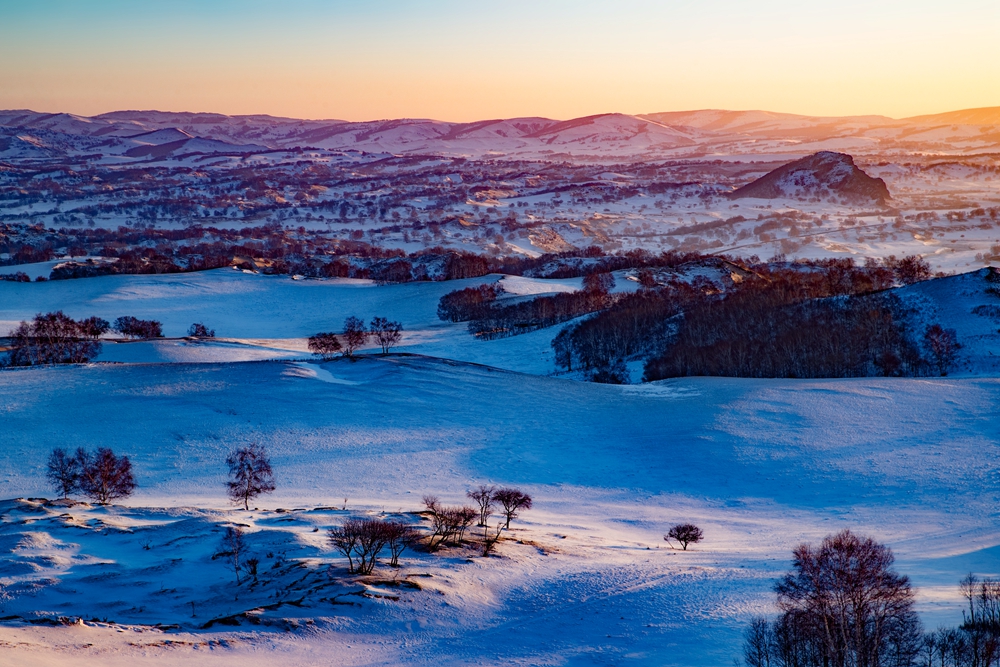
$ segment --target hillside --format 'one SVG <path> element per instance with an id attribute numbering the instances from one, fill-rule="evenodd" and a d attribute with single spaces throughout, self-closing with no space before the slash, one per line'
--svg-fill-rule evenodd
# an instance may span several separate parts
<path id="1" fill-rule="evenodd" d="M 730 196 L 734 198 L 786 199 L 801 200 L 835 197 L 858 203 L 884 204 L 892 198 L 884 180 L 870 176 L 858 167 L 851 156 L 847 154 L 823 151 L 782 166 L 752 182 L 735 190 Z"/>

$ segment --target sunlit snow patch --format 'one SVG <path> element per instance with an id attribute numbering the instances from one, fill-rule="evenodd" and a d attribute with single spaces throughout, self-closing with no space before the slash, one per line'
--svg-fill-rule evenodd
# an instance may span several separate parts
<path id="1" fill-rule="evenodd" d="M 357 385 L 360 383 L 335 377 L 328 371 L 316 365 L 305 362 L 293 362 L 284 372 L 285 376 L 315 379 L 329 383 L 347 385 Z"/>

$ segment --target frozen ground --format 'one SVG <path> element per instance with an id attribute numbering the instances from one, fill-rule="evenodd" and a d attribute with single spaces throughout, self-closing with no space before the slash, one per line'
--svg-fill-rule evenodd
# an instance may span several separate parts
<path id="1" fill-rule="evenodd" d="M 126 664 L 140 657 L 152 664 L 181 664 L 199 655 L 201 664 L 625 664 L 728 665 L 738 652 L 739 630 L 751 614 L 768 610 L 770 582 L 786 567 L 792 545 L 846 527 L 875 535 L 897 550 L 900 569 L 913 577 L 928 626 L 960 621 L 956 582 L 968 571 L 997 575 L 999 481 L 996 408 L 1000 384 L 994 379 L 809 381 L 683 380 L 644 386 L 610 387 L 512 373 L 429 358 L 404 356 L 351 362 L 112 365 L 13 371 L 0 374 L 2 497 L 46 496 L 42 465 L 51 446 L 108 446 L 132 456 L 140 488 L 126 507 L 48 506 L 24 501 L 4 503 L 3 518 L 5 616 L 84 617 L 84 625 L 55 628 L 10 624 L 0 631 L 11 664 Z M 471 483 L 488 482 L 521 485 L 537 500 L 494 559 L 455 549 L 434 555 L 408 553 L 399 572 L 383 567 L 367 582 L 351 578 L 321 536 L 347 514 L 398 513 L 415 523 L 422 493 L 458 503 Z M 225 511 L 223 458 L 230 446 L 256 440 L 271 448 L 279 489 L 250 513 Z M 218 550 L 221 525 L 245 523 L 264 574 L 257 585 L 236 588 Z M 689 519 L 704 527 L 708 539 L 687 554 L 668 550 L 660 537 L 666 526 Z M 198 629 L 209 620 L 256 609 L 255 620 Z M 148 629 L 155 623 L 178 625 L 176 630 Z"/>

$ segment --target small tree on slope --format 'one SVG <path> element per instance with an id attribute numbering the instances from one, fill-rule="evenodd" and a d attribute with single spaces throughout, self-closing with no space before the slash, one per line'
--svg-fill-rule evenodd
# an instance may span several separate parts
<path id="1" fill-rule="evenodd" d="M 134 490 L 136 485 L 132 472 L 130 460 L 127 456 L 117 457 L 110 448 L 98 448 L 93 456 L 86 455 L 82 450 L 78 451 L 81 472 L 79 485 L 83 493 L 103 505 L 112 500 L 128 497 Z"/>
<path id="2" fill-rule="evenodd" d="M 532 500 L 530 496 L 517 489 L 511 488 L 501 488 L 494 493 L 493 497 L 503 508 L 502 512 L 505 518 L 505 529 L 509 529 L 510 521 L 518 515 L 517 513 L 521 510 L 531 509 L 532 505 Z"/>
<path id="3" fill-rule="evenodd" d="M 83 462 L 88 458 L 82 447 L 75 455 L 70 455 L 61 448 L 57 448 L 52 451 L 48 460 L 46 476 L 48 480 L 62 498 L 66 498 L 80 488 L 81 468 Z"/>
<path id="4" fill-rule="evenodd" d="M 689 543 L 697 543 L 703 539 L 703 530 L 692 524 L 678 524 L 669 529 L 668 533 L 664 536 L 664 540 L 669 543 L 670 539 L 674 539 L 681 544 L 682 550 L 686 550 Z"/>
<path id="5" fill-rule="evenodd" d="M 228 494 L 231 501 L 237 504 L 244 503 L 244 509 L 248 510 L 249 500 L 265 493 L 273 492 L 276 488 L 268 455 L 265 448 L 255 443 L 239 448 L 231 453 L 226 461 L 229 468 Z"/>

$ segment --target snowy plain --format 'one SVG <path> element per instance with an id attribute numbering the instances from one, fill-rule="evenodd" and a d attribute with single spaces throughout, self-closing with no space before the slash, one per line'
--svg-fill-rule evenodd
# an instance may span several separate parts
<path id="1" fill-rule="evenodd" d="M 0 581 L 8 598 L 0 602 L 0 665 L 382 665 L 553 664 L 730 665 L 739 652 L 740 633 L 750 616 L 771 612 L 773 580 L 789 567 L 791 547 L 846 527 L 873 535 L 896 550 L 899 570 L 912 577 L 927 628 L 962 620 L 957 583 L 966 573 L 1000 576 L 1000 448 L 997 444 L 999 383 L 991 358 L 1000 353 L 996 322 L 971 310 L 997 301 L 981 272 L 921 283 L 899 294 L 959 330 L 965 367 L 953 378 L 842 380 L 753 380 L 693 378 L 615 387 L 551 377 L 550 329 L 498 341 L 474 341 L 462 325 L 441 323 L 434 312 L 440 294 L 485 280 L 381 286 L 361 281 L 300 281 L 225 270 L 172 276 L 123 276 L 42 283 L 0 283 L 0 319 L 7 327 L 38 312 L 61 308 L 73 317 L 130 315 L 162 319 L 167 336 L 180 337 L 195 320 L 216 328 L 222 342 L 106 343 L 103 361 L 83 366 L 0 371 L 0 537 Z M 381 566 L 371 578 L 352 577 L 323 537 L 347 516 L 391 516 L 426 526 L 418 513 L 424 493 L 455 505 L 477 483 L 513 484 L 531 493 L 536 506 L 516 520 L 497 557 L 483 559 L 471 548 L 405 553 L 399 570 Z M 131 456 L 140 488 L 127 502 L 107 508 L 27 500 L 53 496 L 44 481 L 45 458 L 56 447 L 109 447 Z M 349 314 L 398 318 L 408 333 L 400 354 L 318 363 L 306 354 L 304 336 L 338 327 Z M 233 510 L 224 497 L 225 455 L 233 446 L 264 442 L 272 453 L 279 488 L 249 512 Z M 220 553 L 224 526 L 245 525 L 262 573 L 258 583 L 237 585 Z M 707 539 L 686 552 L 668 548 L 661 535 L 680 520 L 702 526 Z M 511 293 L 572 290 L 578 282 L 517 279 Z M 27 624 L 22 619 L 83 619 L 67 627 Z"/>

